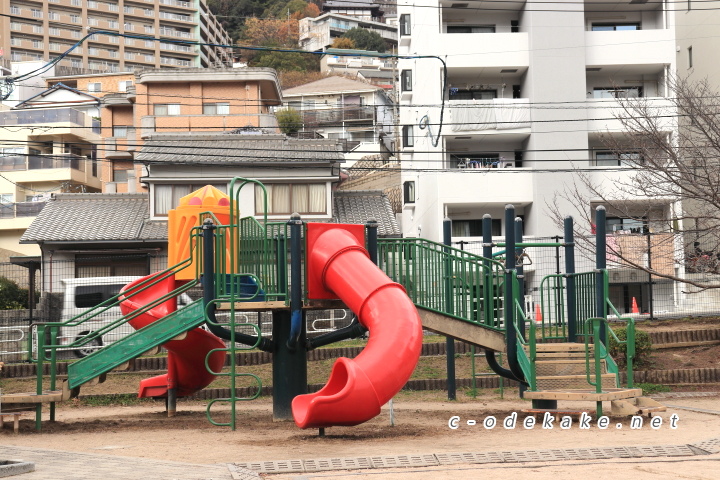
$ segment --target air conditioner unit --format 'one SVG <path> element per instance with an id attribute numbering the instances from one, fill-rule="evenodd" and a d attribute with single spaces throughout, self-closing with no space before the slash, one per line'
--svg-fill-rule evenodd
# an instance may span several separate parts
<path id="1" fill-rule="evenodd" d="M 502 163 L 502 168 L 515 168 L 515 161 L 505 161 L 503 162 Z"/>

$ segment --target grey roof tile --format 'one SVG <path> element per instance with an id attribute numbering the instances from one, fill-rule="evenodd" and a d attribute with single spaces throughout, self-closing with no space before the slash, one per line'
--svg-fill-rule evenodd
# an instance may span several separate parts
<path id="1" fill-rule="evenodd" d="M 139 236 L 140 240 L 160 240 L 167 241 L 168 237 L 168 221 L 159 221 L 145 220 L 141 229 Z"/>
<path id="2" fill-rule="evenodd" d="M 216 134 L 212 135 L 155 136 L 146 141 L 136 156 L 136 161 L 151 163 L 220 164 L 231 164 L 288 163 L 344 162 L 344 157 L 337 141 L 324 139 L 296 139 L 278 135 L 245 135 Z"/>
<path id="3" fill-rule="evenodd" d="M 364 91 L 371 91 L 382 90 L 378 87 L 361 81 L 354 80 L 341 76 L 328 76 L 328 77 L 282 91 L 285 98 L 300 95 L 316 94 L 320 95 L 332 93 Z"/>
<path id="4" fill-rule="evenodd" d="M 148 215 L 148 196 L 144 194 L 57 194 L 47 204 L 21 237 L 20 243 L 91 241 L 117 241 L 136 240 Z"/>
<path id="5" fill-rule="evenodd" d="M 401 233 L 387 196 L 381 191 L 335 191 L 334 196 L 334 216 L 339 223 L 362 224 L 373 218 L 379 223 L 377 235 L 385 237 L 399 237 Z"/>

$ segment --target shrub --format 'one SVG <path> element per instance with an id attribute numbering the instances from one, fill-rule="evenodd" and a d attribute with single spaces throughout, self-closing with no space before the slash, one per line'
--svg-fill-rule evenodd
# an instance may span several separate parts
<path id="1" fill-rule="evenodd" d="M 24 309 L 28 308 L 28 290 L 19 287 L 16 282 L 5 277 L 0 277 L 0 310 L 11 310 Z"/>
<path id="2" fill-rule="evenodd" d="M 652 342 L 649 334 L 640 330 L 635 330 L 635 350 L 634 365 L 641 366 L 650 364 L 650 357 L 652 349 Z M 619 344 L 612 335 L 609 335 L 609 345 L 608 349 L 610 354 L 618 365 L 620 367 L 626 367 L 626 344 Z M 627 327 L 613 328 L 613 330 L 620 341 L 625 341 L 627 338 Z"/>
<path id="3" fill-rule="evenodd" d="M 285 134 L 292 134 L 298 132 L 302 127 L 302 116 L 298 111 L 292 108 L 288 108 L 286 109 L 277 111 L 276 115 L 280 129 Z"/>

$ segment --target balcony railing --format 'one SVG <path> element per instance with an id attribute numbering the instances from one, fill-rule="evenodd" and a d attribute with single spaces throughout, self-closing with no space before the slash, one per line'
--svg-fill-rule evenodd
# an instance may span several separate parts
<path id="1" fill-rule="evenodd" d="M 19 202 L 17 203 L 0 203 L 0 219 L 10 219 L 20 217 L 33 217 L 37 216 L 46 204 L 48 202 Z"/>
<path id="2" fill-rule="evenodd" d="M 85 126 L 85 114 L 77 110 L 70 108 L 60 108 L 58 109 L 53 109 L 26 111 L 8 111 L 0 113 L 0 125 L 22 125 L 46 123 L 58 123 L 69 122 L 81 126 Z"/>
<path id="3" fill-rule="evenodd" d="M 346 108 L 305 110 L 301 112 L 303 117 L 303 121 L 306 127 L 310 127 L 331 124 L 340 125 L 344 122 L 362 123 L 360 122 L 372 123 L 375 118 L 374 107 L 344 107 Z"/>
<path id="4" fill-rule="evenodd" d="M 86 158 L 81 156 L 70 154 L 64 154 L 60 155 L 50 154 L 42 155 L 28 155 L 28 170 L 40 169 L 61 168 L 71 168 L 77 170 L 84 171 Z"/>

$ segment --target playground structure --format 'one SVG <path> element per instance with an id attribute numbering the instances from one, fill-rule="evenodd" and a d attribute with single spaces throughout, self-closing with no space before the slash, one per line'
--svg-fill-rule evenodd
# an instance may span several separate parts
<path id="1" fill-rule="evenodd" d="M 210 401 L 206 413 L 211 424 L 235 427 L 237 403 L 258 397 L 261 385 L 256 376 L 257 394 L 249 399 L 236 396 L 237 377 L 253 375 L 236 372 L 237 351 L 251 347 L 273 353 L 273 417 L 280 420 L 294 419 L 300 428 L 321 428 L 337 425 L 356 425 L 373 418 L 410 378 L 419 357 L 423 328 L 482 347 L 490 368 L 501 377 L 516 380 L 535 409 L 555 410 L 558 400 L 595 401 L 598 416 L 602 415 L 604 401 L 611 401 L 614 414 L 634 414 L 662 410 L 633 386 L 634 326 L 632 318 L 622 318 L 608 299 L 608 280 L 605 259 L 604 209 L 598 208 L 596 270 L 583 273 L 575 273 L 572 218 L 566 218 L 564 241 L 555 243 L 522 243 L 522 223 L 508 205 L 506 215 L 506 242 L 492 243 L 490 216 L 483 217 L 483 257 L 450 247 L 450 222 L 446 219 L 444 244 L 417 238 L 377 239 L 377 225 L 305 224 L 295 215 L 286 223 L 240 216 L 237 206 L 243 186 L 264 189 L 260 182 L 236 177 L 225 195 L 210 186 L 187 195 L 169 215 L 169 263 L 175 265 L 127 285 L 120 295 L 65 323 L 79 324 L 119 303 L 125 317 L 106 327 L 108 331 L 128 321 L 138 331 L 68 366 L 67 379 L 57 376 L 58 322 L 37 325 L 37 390 L 31 394 L 3 394 L 3 408 L 34 409 L 40 430 L 43 404 L 49 404 L 51 421 L 55 413 L 55 403 L 78 395 L 81 385 L 103 381 L 110 370 L 119 369 L 138 356 L 165 347 L 168 351 L 168 374 L 141 381 L 139 397 L 165 398 L 170 416 L 176 410 L 176 399 L 206 387 L 218 376 L 228 376 L 231 396 Z M 526 247 L 563 247 L 567 272 L 542 279 L 540 290 L 540 323 L 525 313 L 522 265 L 515 262 Z M 361 335 L 368 331 L 370 335 L 366 348 L 356 359 L 338 358 L 326 386 L 316 393 L 307 394 L 307 350 Z M 359 319 L 348 327 L 306 339 L 306 313 L 311 310 L 339 308 L 350 308 Z M 614 339 L 626 347 L 627 388 L 620 387 L 620 371 L 608 353 L 609 311 L 627 326 L 627 340 Z M 272 338 L 263 337 L 257 325 L 253 336 L 239 331 L 243 312 L 269 311 L 272 315 Z M 204 297 L 177 310 L 176 296 L 201 285 Z M 230 406 L 230 422 L 213 420 L 213 406 L 219 402 Z M 85 346 L 104 332 L 96 332 L 62 348 Z M 493 246 L 504 247 L 504 257 L 492 254 Z M 499 352 L 507 358 L 507 369 L 497 361 Z M 225 312 L 221 323 L 215 312 Z"/>

